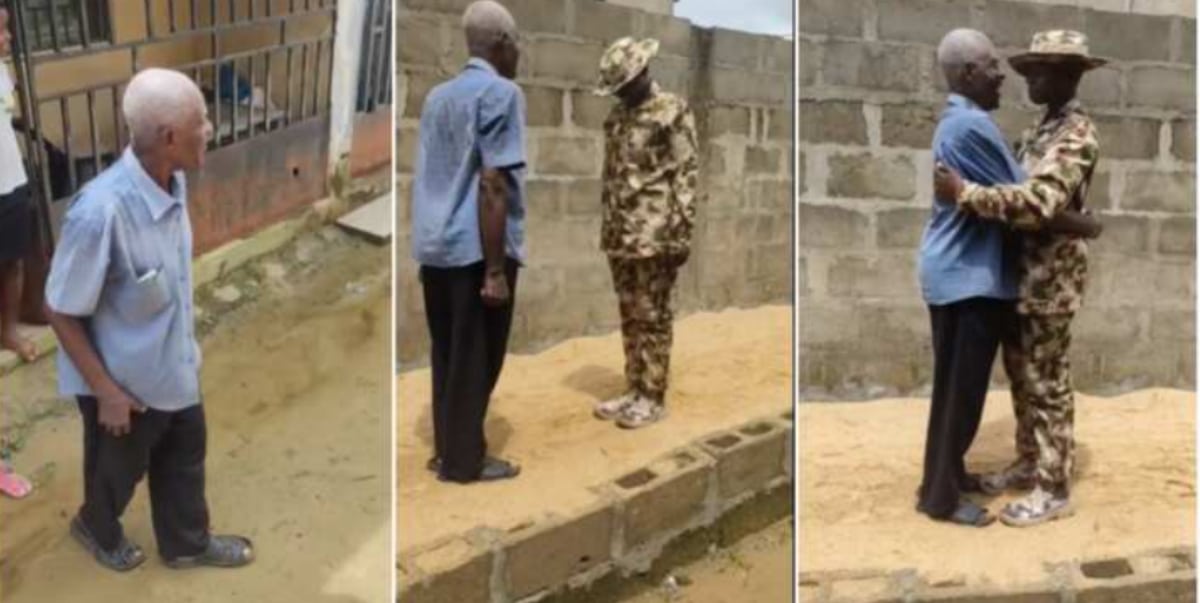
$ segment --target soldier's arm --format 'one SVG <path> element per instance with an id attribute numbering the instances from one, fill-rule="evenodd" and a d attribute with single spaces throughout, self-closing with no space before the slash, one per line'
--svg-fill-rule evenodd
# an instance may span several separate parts
<path id="1" fill-rule="evenodd" d="M 674 168 L 672 178 L 672 189 L 680 212 L 688 225 L 692 224 L 696 213 L 695 200 L 698 181 L 698 145 L 693 113 L 690 108 L 685 108 L 672 124 L 671 145 Z"/>
<path id="2" fill-rule="evenodd" d="M 1076 189 L 1082 182 L 1088 170 L 1098 158 L 1098 146 L 1090 128 L 1065 133 L 1051 144 L 1042 160 L 1034 167 L 1026 181 L 1020 184 L 985 186 L 965 180 L 955 199 L 959 207 L 982 217 L 1003 222 L 1020 229 L 1035 230 L 1047 227 L 1052 219 L 1067 208 Z"/>

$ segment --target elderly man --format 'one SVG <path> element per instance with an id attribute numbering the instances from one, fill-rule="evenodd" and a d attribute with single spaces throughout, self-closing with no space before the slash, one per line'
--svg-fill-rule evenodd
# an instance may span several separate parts
<path id="1" fill-rule="evenodd" d="M 524 259 L 525 100 L 520 88 L 513 82 L 519 59 L 516 24 L 506 9 L 490 0 L 471 3 L 462 17 L 470 59 L 460 74 L 430 91 L 422 110 L 412 197 L 412 252 L 420 267 L 427 321 L 430 334 L 435 452 L 427 466 L 444 481 L 463 483 L 513 478 L 520 472 L 515 464 L 488 455 L 484 427 L 489 400 L 500 374 L 507 347 L 518 267 Z"/>
<path id="2" fill-rule="evenodd" d="M 1071 318 L 1080 307 L 1087 273 L 1087 244 L 1085 239 L 1042 227 L 1058 216 L 1083 209 L 1092 173 L 1100 153 L 1094 125 L 1075 95 L 1084 72 L 1104 64 L 1104 60 L 1089 56 L 1086 37 L 1076 31 L 1057 30 L 1036 33 L 1029 51 L 1010 58 L 1012 67 L 1025 77 L 1030 101 L 1046 107 L 1044 115 L 1022 135 L 1017 154 L 1029 176 L 1021 185 L 986 186 L 962 181 L 958 174 L 944 167 L 935 174 L 935 190 L 940 198 L 955 202 L 962 211 L 1020 229 L 1019 295 L 1016 307 L 1019 327 L 1016 342 L 1004 345 L 1004 363 L 1009 377 L 1017 424 L 1016 437 L 1017 459 L 1003 471 L 982 477 L 981 486 L 995 493 L 1009 488 L 1034 489 L 1028 496 L 1006 505 L 999 518 L 1008 525 L 1028 527 L 1070 514 L 1069 493 L 1074 454 L 1073 421 L 1074 403 L 1068 356 Z M 1099 233 L 1098 223 L 1090 225 L 1090 237 Z"/>
<path id="3" fill-rule="evenodd" d="M 45 291 L 51 324 L 62 345 L 58 357 L 60 393 L 76 397 L 83 421 L 84 502 L 70 524 L 70 532 L 103 566 L 125 572 L 144 562 L 144 552 L 125 537 L 119 521 L 140 479 L 148 473 L 152 519 L 160 555 L 168 567 L 241 566 L 253 560 L 250 542 L 242 537 L 210 534 L 205 492 L 206 427 L 199 382 L 200 351 L 193 330 L 191 263 L 192 244 L 183 170 L 201 169 L 211 131 L 203 95 L 191 80 L 174 70 L 150 69 L 138 73 L 126 87 L 122 108 L 132 142 L 119 160 L 84 187 L 67 211 Z"/>
<path id="4" fill-rule="evenodd" d="M 625 358 L 626 393 L 618 397 L 597 403 L 593 413 L 602 420 L 615 420 L 620 427 L 630 429 L 646 426 L 664 417 L 673 321 L 671 298 L 679 268 L 686 262 L 690 251 L 698 174 L 697 141 L 693 114 L 684 99 L 662 90 L 649 74 L 648 65 L 658 50 L 658 41 L 623 38 L 614 43 L 601 58 L 599 94 L 618 98 L 605 122 L 605 153 L 603 173 L 601 249 L 607 254 L 619 303 Z"/>

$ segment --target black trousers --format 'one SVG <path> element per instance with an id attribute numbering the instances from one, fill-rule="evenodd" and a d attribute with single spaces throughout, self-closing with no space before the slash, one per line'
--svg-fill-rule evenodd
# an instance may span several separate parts
<path id="1" fill-rule="evenodd" d="M 926 436 L 923 477 L 919 492 L 919 509 L 932 517 L 945 518 L 952 515 L 967 484 L 965 457 L 979 428 L 993 365 L 1000 344 L 1013 334 L 1015 315 L 1013 303 L 994 299 L 973 298 L 952 304 L 929 307 L 933 336 L 934 364 L 933 391 Z"/>
<path id="2" fill-rule="evenodd" d="M 130 434 L 114 438 L 98 421 L 98 401 L 92 397 L 79 397 L 77 401 L 83 420 L 84 450 L 84 501 L 78 515 L 101 547 L 112 551 L 124 537 L 120 519 L 143 476 L 148 474 L 148 479 L 153 525 L 160 555 L 166 559 L 199 554 L 207 547 L 209 536 L 209 516 L 205 496 L 206 423 L 202 405 L 196 405 L 177 412 L 166 412 L 148 409 L 143 413 L 132 413 Z"/>
<path id="3" fill-rule="evenodd" d="M 487 307 L 481 297 L 485 268 L 483 263 L 459 268 L 421 267 L 421 274 L 427 322 L 431 338 L 432 404 L 436 455 L 441 461 L 441 477 L 457 481 L 471 481 L 479 476 L 487 450 L 484 425 L 490 397 L 500 375 L 506 353 L 513 314 L 518 265 L 510 259 L 505 269 L 512 298 L 504 307 Z"/>

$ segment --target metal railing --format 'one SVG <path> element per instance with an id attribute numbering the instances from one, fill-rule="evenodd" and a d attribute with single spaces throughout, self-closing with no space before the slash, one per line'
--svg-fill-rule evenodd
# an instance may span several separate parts
<path id="1" fill-rule="evenodd" d="M 379 106 L 392 104 L 393 73 L 391 57 L 393 12 L 393 0 L 369 0 L 363 32 L 356 107 L 357 112 L 372 112 Z"/>

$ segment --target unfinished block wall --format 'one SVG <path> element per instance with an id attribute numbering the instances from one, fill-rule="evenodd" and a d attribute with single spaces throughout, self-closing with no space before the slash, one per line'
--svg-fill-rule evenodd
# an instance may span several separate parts
<path id="1" fill-rule="evenodd" d="M 650 70 L 666 89 L 687 97 L 695 110 L 702 148 L 702 194 L 692 258 L 680 278 L 677 301 L 681 312 L 790 302 L 792 275 L 792 44 L 785 39 L 694 27 L 686 20 L 593 0 L 503 0 L 519 24 L 522 52 L 518 81 L 526 95 L 529 128 L 527 154 L 529 158 L 527 235 L 529 264 L 520 276 L 511 349 L 525 352 L 565 338 L 615 329 L 619 324 L 606 259 L 599 250 L 602 129 L 611 101 L 592 95 L 599 59 L 607 45 L 621 36 L 657 37 L 662 47 Z M 468 0 L 400 0 L 397 12 L 397 252 L 399 361 L 403 364 L 423 363 L 428 345 L 417 267 L 410 257 L 409 226 L 411 180 L 421 105 L 430 88 L 459 72 L 467 57 L 459 22 Z"/>
<path id="2" fill-rule="evenodd" d="M 1127 0 L 1069 5 L 1040 2 L 939 0 L 799 0 L 799 285 L 800 380 L 802 397 L 879 395 L 918 392 L 928 385 L 932 364 L 930 325 L 917 282 L 916 255 L 932 201 L 930 141 L 947 89 L 934 60 L 937 42 L 953 27 L 970 26 L 987 33 L 1006 57 L 1028 47 L 1034 31 L 1055 28 L 1078 29 L 1089 35 L 1092 53 L 1111 59 L 1110 64 L 1085 76 L 1080 95 L 1098 125 L 1102 155 L 1087 204 L 1101 215 L 1107 230 L 1091 248 L 1091 274 L 1083 309 L 1076 318 L 1073 363 L 1077 388 L 1098 391 L 1146 385 L 1190 386 L 1194 383 L 1195 221 L 1195 18 L 1184 14 L 1152 14 Z M 1023 79 L 1007 67 L 1001 109 L 993 115 L 1011 141 L 1040 114 L 1027 100 Z"/>

